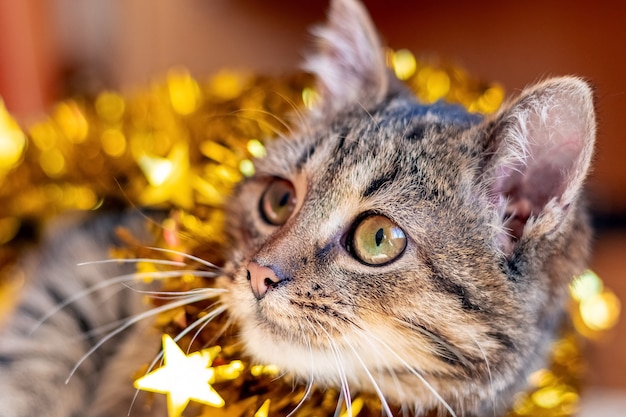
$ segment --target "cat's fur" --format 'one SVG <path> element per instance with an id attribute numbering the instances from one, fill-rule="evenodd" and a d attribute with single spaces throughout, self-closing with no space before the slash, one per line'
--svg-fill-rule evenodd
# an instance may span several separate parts
<path id="1" fill-rule="evenodd" d="M 379 391 L 387 400 L 417 411 L 451 408 L 459 416 L 500 415 L 510 405 L 512 393 L 524 387 L 526 376 L 543 364 L 547 350 L 564 317 L 567 283 L 586 267 L 590 232 L 580 192 L 594 151 L 595 120 L 591 87 L 574 77 L 551 79 L 528 88 L 494 115 L 483 119 L 448 104 L 421 105 L 387 70 L 380 43 L 364 8 L 354 0 L 334 0 L 327 25 L 317 31 L 321 51 L 307 61 L 307 68 L 317 76 L 320 98 L 316 109 L 306 114 L 290 136 L 270 143 L 267 157 L 256 162 L 257 173 L 238 187 L 230 204 L 227 230 L 233 249 L 220 284 L 229 291 L 221 299 L 238 323 L 247 351 L 257 360 L 276 364 L 302 379 L 340 387 L 343 379 L 351 390 Z M 91 229 L 69 228 L 43 251 L 33 273 L 38 281 L 27 293 L 0 339 L 0 416 L 126 415 L 134 391 L 129 382 L 115 380 L 146 361 L 145 331 L 135 331 L 115 351 L 98 350 L 65 387 L 67 372 L 91 344 L 73 339 L 83 331 L 101 326 L 129 313 L 126 301 L 104 293 L 93 294 L 48 320 L 35 334 L 27 335 L 28 326 L 58 303 L 97 280 L 120 273 L 94 267 L 77 276 L 71 263 L 105 257 L 112 222 L 139 222 L 135 217 L 93 218 L 87 223 Z M 406 249 L 397 259 L 378 267 L 356 260 L 353 247 L 354 224 L 370 213 L 390 218 L 407 236 Z M 260 200 L 275 177 L 294 183 L 296 200 L 294 211 L 283 225 L 271 225 L 260 213 Z M 94 297 L 107 308 L 89 305 Z"/>

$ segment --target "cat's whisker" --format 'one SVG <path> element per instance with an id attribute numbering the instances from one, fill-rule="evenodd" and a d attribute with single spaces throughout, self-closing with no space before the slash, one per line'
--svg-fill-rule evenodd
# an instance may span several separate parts
<path id="1" fill-rule="evenodd" d="M 127 318 L 111 322 L 101 326 L 82 332 L 80 335 L 70 339 L 71 340 L 82 340 L 100 335 L 118 327 L 126 322 L 129 319 Z M 200 289 L 200 291 L 188 292 L 179 292 L 179 294 L 186 294 L 187 296 L 198 293 L 205 293 L 210 292 L 211 296 L 206 298 L 211 298 L 219 296 L 223 292 L 227 292 L 227 290 L 208 288 L 204 289 Z M 182 296 L 176 299 L 184 298 Z"/>
<path id="2" fill-rule="evenodd" d="M 292 99 L 285 95 L 277 91 L 271 92 L 276 95 L 285 101 L 291 108 L 291 114 L 296 114 L 298 121 L 297 125 L 301 128 L 304 126 L 309 133 L 311 131 L 310 126 L 308 122 L 308 118 L 304 117 L 304 113 L 302 110 L 302 106 L 295 103 Z M 289 126 L 287 126 L 288 132 L 292 132 L 292 128 Z"/>
<path id="3" fill-rule="evenodd" d="M 434 347 L 431 352 L 437 356 L 452 360 L 457 360 L 461 362 L 465 367 L 471 368 L 472 366 L 471 362 L 454 346 L 439 337 L 435 334 L 420 326 L 417 326 L 412 323 L 407 321 L 400 318 L 394 318 L 394 320 L 405 326 L 410 328 L 412 330 L 416 331 L 429 338 L 434 342 L 443 346 L 452 353 L 456 357 L 450 357 L 443 354 Z"/>
<path id="4" fill-rule="evenodd" d="M 214 272 L 190 270 L 180 270 L 176 271 L 144 272 L 138 272 L 127 274 L 101 281 L 90 287 L 76 293 L 58 304 L 36 322 L 28 333 L 31 335 L 37 331 L 46 321 L 69 305 L 89 295 L 117 284 L 121 284 L 132 281 L 147 280 L 159 280 L 179 277 L 186 274 L 190 274 L 195 276 L 211 278 L 218 276 L 218 274 Z"/>
<path id="5" fill-rule="evenodd" d="M 385 414 L 389 417 L 393 417 L 393 414 L 389 406 L 379 385 L 375 379 L 364 361 L 356 349 L 350 341 L 349 338 L 344 336 L 343 340 L 346 344 L 352 351 L 355 357 L 362 367 L 373 387 L 381 402 L 381 405 Z"/>
<path id="6" fill-rule="evenodd" d="M 149 295 L 152 299 L 170 300 L 179 299 L 191 295 L 202 293 L 220 294 L 224 293 L 229 291 L 224 289 L 218 288 L 197 288 L 185 291 L 162 291 L 144 290 L 138 289 L 132 286 L 127 283 L 122 283 L 123 286 L 129 289 L 138 294 Z"/>
<path id="7" fill-rule="evenodd" d="M 290 417 L 294 415 L 297 411 L 304 403 L 308 398 L 312 390 L 314 382 L 314 378 L 313 369 L 311 369 L 308 382 L 307 383 L 304 394 L 302 398 L 296 406 L 286 417 Z M 310 340 L 307 336 L 306 343 L 309 353 L 310 358 L 309 363 L 314 363 L 313 358 L 312 346 L 311 345 Z M 317 332 L 308 319 L 305 315 L 305 319 L 309 324 L 315 333 L 317 334 Z M 302 323 L 298 322 L 299 326 L 301 330 L 301 334 L 305 334 Z"/>
<path id="8" fill-rule="evenodd" d="M 359 339 L 367 343 L 369 347 L 370 354 L 374 355 L 380 360 L 376 361 L 379 374 L 383 374 L 387 373 L 392 379 L 394 383 L 395 391 L 401 393 L 401 397 L 406 397 L 403 386 L 397 376 L 397 372 L 392 366 L 388 365 L 384 354 L 380 350 L 380 346 L 373 342 L 369 336 L 369 332 L 363 331 L 359 331 Z M 401 407 L 404 413 L 405 411 L 406 405 L 402 403 Z M 399 335 L 398 337 L 403 337 Z"/>
<path id="9" fill-rule="evenodd" d="M 194 329 L 198 327 L 191 340 L 189 344 L 191 346 L 205 327 L 215 318 L 225 312 L 228 309 L 223 305 L 222 305 L 208 312 L 203 316 L 197 319 L 189 325 L 174 338 L 175 341 L 178 341 L 188 334 Z"/>
<path id="10" fill-rule="evenodd" d="M 357 102 L 358 106 L 365 112 L 371 121 L 375 124 L 376 128 L 376 129 L 379 133 L 381 130 L 381 128 L 379 122 L 374 118 L 372 114 L 362 102 L 358 101 Z"/>
<path id="11" fill-rule="evenodd" d="M 103 334 L 117 328 L 125 323 L 129 319 L 127 318 L 123 319 L 117 320 L 116 321 L 85 331 L 80 335 L 70 339 L 70 340 L 74 341 L 83 340 Z M 188 292 L 179 292 L 178 294 L 185 294 L 187 297 L 194 294 L 198 293 L 211 294 L 207 299 L 219 296 L 222 292 L 227 292 L 227 290 L 209 288 L 199 289 L 198 291 Z M 184 298 L 184 296 L 183 295 L 174 299 L 179 299 Z M 156 298 L 155 296 L 150 298 Z"/>
<path id="12" fill-rule="evenodd" d="M 488 374 L 489 380 L 489 384 L 491 399 L 493 410 L 493 416 L 496 417 L 496 411 L 497 407 L 496 398 L 496 390 L 494 386 L 490 364 L 487 356 L 484 350 L 476 338 L 469 332 L 468 335 L 474 342 L 480 351 L 486 366 Z"/>
<path id="13" fill-rule="evenodd" d="M 73 342 L 76 341 L 83 341 L 90 338 L 102 335 L 116 328 L 124 323 L 128 319 L 119 319 L 121 320 L 116 320 L 101 326 L 96 327 L 86 331 L 82 331 L 79 335 L 77 335 L 68 339 Z"/>
<path id="14" fill-rule="evenodd" d="M 277 129 L 269 123 L 261 119 L 257 118 L 248 117 L 240 115 L 240 113 L 257 113 L 263 115 L 268 116 L 273 119 L 284 128 L 286 132 L 291 133 L 292 131 L 291 125 L 282 119 L 278 116 L 272 113 L 265 110 L 259 109 L 247 108 L 243 108 L 234 111 L 230 113 L 232 115 L 242 119 L 248 119 L 263 125 L 268 128 L 278 137 L 284 138 L 286 137 L 284 133 Z"/>
<path id="15" fill-rule="evenodd" d="M 135 404 L 139 394 L 140 390 L 136 389 L 129 406 L 126 416 L 129 417 L 131 416 L 134 405 Z"/>
<path id="16" fill-rule="evenodd" d="M 175 255 L 180 256 L 187 259 L 195 261 L 209 268 L 219 270 L 223 269 L 214 264 L 199 257 L 183 252 L 175 250 L 165 248 L 153 247 L 147 247 L 146 249 Z"/>
<path id="17" fill-rule="evenodd" d="M 84 266 L 106 264 L 136 263 L 148 262 L 154 264 L 183 267 L 188 266 L 185 263 L 177 261 L 165 260 L 161 259 L 145 258 L 122 258 L 118 259 L 110 259 L 91 261 L 83 262 L 75 264 L 78 266 Z"/>
<path id="18" fill-rule="evenodd" d="M 314 380 L 312 375 L 305 388 L 305 392 L 302 398 L 296 406 L 286 417 L 290 417 L 293 416 L 304 403 L 308 398 L 311 393 L 313 388 Z"/>
<path id="19" fill-rule="evenodd" d="M 213 310 L 208 312 L 204 316 L 200 317 L 193 322 L 189 325 L 182 331 L 180 333 L 175 340 L 179 340 L 196 327 L 198 328 L 191 339 L 189 345 L 191 346 L 199 336 L 200 334 L 212 320 L 226 311 L 228 307 L 221 305 Z"/>
<path id="20" fill-rule="evenodd" d="M 400 355 L 384 341 L 378 337 L 372 334 L 370 336 L 389 351 L 409 372 L 418 378 L 440 403 L 450 414 L 453 417 L 458 417 L 457 415 L 451 407 L 441 396 L 437 391 L 425 378 L 419 371 L 409 364 L 408 364 L 404 358 Z"/>
<path id="21" fill-rule="evenodd" d="M 188 270 L 156 271 L 140 272 L 132 274 L 134 276 L 134 280 L 160 280 L 180 277 L 186 275 L 201 278 L 214 278 L 220 275 L 219 271 L 207 271 L 190 269 Z"/>
<path id="22" fill-rule="evenodd" d="M 341 385 L 340 391 L 346 403 L 346 409 L 348 415 L 352 415 L 352 403 L 347 376 L 341 357 L 339 349 L 336 343 L 322 324 L 318 322 L 318 326 L 326 336 L 326 337 L 329 342 L 330 349 L 332 353 L 336 363 L 339 374 Z"/>
<path id="23" fill-rule="evenodd" d="M 217 294 L 207 297 L 206 293 L 200 295 L 190 296 L 186 298 L 163 305 L 138 314 L 125 320 L 121 326 L 102 338 L 80 358 L 70 372 L 65 382 L 68 383 L 77 370 L 82 364 L 86 360 L 105 343 L 128 328 L 144 319 L 152 317 L 166 311 L 205 300 L 212 297 L 217 296 Z"/>
<path id="24" fill-rule="evenodd" d="M 309 363 L 314 364 L 313 355 L 313 349 L 310 337 L 306 337 L 306 344 L 308 348 L 309 354 Z M 320 337 L 319 333 L 316 328 L 307 316 L 303 316 L 304 320 L 308 323 L 309 329 L 314 333 L 316 338 Z M 314 377 L 314 371 L 311 366 L 310 374 L 310 378 L 313 379 Z M 303 330 L 302 334 L 308 334 L 304 330 L 304 326 L 300 322 L 299 324 Z"/>
<path id="25" fill-rule="evenodd" d="M 215 344 L 223 335 L 227 329 L 233 326 L 236 321 L 231 316 L 227 314 L 223 323 L 219 330 L 212 331 L 212 337 L 204 342 L 208 345 Z M 204 324 L 200 330 L 198 331 L 204 330 Z M 215 303 L 219 305 L 219 300 Z M 209 323 L 208 321 L 205 325 Z"/>
<path id="26" fill-rule="evenodd" d="M 352 416 L 351 408 L 351 404 L 350 402 L 346 402 L 346 399 L 345 394 L 343 390 L 340 390 L 335 410 L 333 417 L 340 417 L 342 409 L 344 402 L 346 403 L 346 413 L 348 416 Z"/>
<path id="27" fill-rule="evenodd" d="M 117 284 L 129 281 L 135 279 L 127 275 L 122 276 L 99 282 L 95 285 L 77 293 L 70 297 L 66 298 L 66 300 L 58 304 L 36 322 L 27 334 L 31 336 L 47 321 L 53 316 L 74 302 L 95 292 Z"/>

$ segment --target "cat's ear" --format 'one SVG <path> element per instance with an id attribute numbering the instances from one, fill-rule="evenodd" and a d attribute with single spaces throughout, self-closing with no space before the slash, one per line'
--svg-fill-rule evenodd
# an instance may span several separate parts
<path id="1" fill-rule="evenodd" d="M 518 98 L 505 106 L 494 118 L 488 144 L 488 159 L 485 175 L 490 196 L 506 221 L 498 239 L 505 253 L 511 253 L 516 241 L 527 235 L 548 235 L 558 230 L 567 219 L 568 208 L 576 203 L 591 163 L 595 138 L 595 116 L 592 88 L 585 82 L 575 77 L 564 77 L 549 80 L 524 90 Z"/>
<path id="2" fill-rule="evenodd" d="M 317 53 L 307 58 L 303 67 L 316 76 L 319 99 L 317 104 L 323 112 L 333 112 L 355 104 L 367 107 L 381 100 L 387 92 L 388 76 L 383 49 L 373 23 L 363 5 L 355 0 L 332 0 L 326 25 L 313 28 L 318 44 Z"/>

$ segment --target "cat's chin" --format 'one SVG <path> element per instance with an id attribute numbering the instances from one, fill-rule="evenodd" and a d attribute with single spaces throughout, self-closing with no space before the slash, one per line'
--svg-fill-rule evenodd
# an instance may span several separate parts
<path id="1" fill-rule="evenodd" d="M 266 327 L 257 323 L 244 323 L 241 327 L 240 336 L 253 363 L 272 364 L 280 368 L 286 378 L 292 378 L 305 384 L 311 382 L 322 388 L 329 387 L 340 389 L 345 383 L 351 393 L 366 392 L 381 396 L 391 405 L 404 406 L 419 410 L 444 409 L 443 398 L 448 402 L 457 400 L 459 394 L 471 387 L 464 379 L 455 377 L 444 371 L 439 377 L 434 377 L 432 373 L 410 365 L 398 356 L 375 357 L 382 354 L 376 346 L 366 349 L 356 340 L 350 345 L 329 342 L 326 346 L 315 347 L 301 340 L 294 334 L 275 334 Z M 484 393 L 477 395 L 480 397 L 489 395 L 490 387 L 484 387 Z"/>
<path id="2" fill-rule="evenodd" d="M 277 365 L 289 377 L 305 383 L 312 382 L 322 387 L 330 386 L 339 389 L 343 381 L 347 382 L 349 390 L 353 392 L 361 391 L 382 394 L 386 400 L 394 404 L 416 406 L 428 409 L 437 406 L 438 401 L 429 388 L 421 384 L 414 375 L 407 373 L 399 374 L 383 372 L 381 367 L 373 367 L 369 364 L 370 358 L 361 358 L 352 352 L 348 352 L 342 347 L 329 345 L 324 349 L 313 347 L 294 340 L 287 340 L 268 333 L 262 326 L 244 326 L 243 325 L 241 335 L 247 353 L 258 363 Z M 404 379 L 410 380 L 410 384 L 397 385 Z"/>

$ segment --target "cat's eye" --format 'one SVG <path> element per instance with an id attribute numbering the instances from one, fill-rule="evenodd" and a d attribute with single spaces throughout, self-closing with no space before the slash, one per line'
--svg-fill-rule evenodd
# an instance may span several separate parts
<path id="1" fill-rule="evenodd" d="M 382 265 L 390 262 L 396 259 L 403 253 L 407 243 L 407 239 L 405 234 L 401 228 L 388 218 L 380 215 L 372 215 L 362 219 L 355 227 L 351 239 L 350 250 L 357 259 L 368 265 Z"/>
<path id="2" fill-rule="evenodd" d="M 269 185 L 261 197 L 259 209 L 264 220 L 271 225 L 281 225 L 286 222 L 293 212 L 296 206 L 296 195 L 294 187 L 292 183 L 283 179 L 274 179 Z"/>

